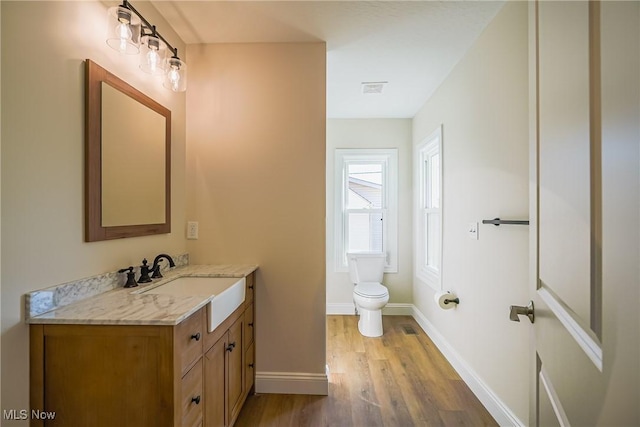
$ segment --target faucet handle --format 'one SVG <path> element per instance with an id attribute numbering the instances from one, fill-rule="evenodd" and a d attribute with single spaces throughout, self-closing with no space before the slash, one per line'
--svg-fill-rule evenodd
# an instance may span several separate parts
<path id="1" fill-rule="evenodd" d="M 144 258 L 140 267 L 140 273 L 141 275 L 138 281 L 138 283 L 148 283 L 152 281 L 152 280 L 149 276 L 149 267 L 147 264 L 148 262 L 146 258 Z"/>
<path id="2" fill-rule="evenodd" d="M 119 273 L 127 273 L 127 280 L 125 286 L 124 284 L 124 288 L 128 288 L 137 287 L 138 285 L 135 279 L 135 274 L 133 271 L 133 266 L 132 266 L 118 270 Z"/>

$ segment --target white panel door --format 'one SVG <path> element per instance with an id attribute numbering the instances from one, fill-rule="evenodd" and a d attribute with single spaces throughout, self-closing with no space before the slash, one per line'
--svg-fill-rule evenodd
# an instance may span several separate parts
<path id="1" fill-rule="evenodd" d="M 632 387 L 613 389 L 615 384 L 609 381 L 617 354 L 603 352 L 603 318 L 614 319 L 617 313 L 610 308 L 622 306 L 603 305 L 603 241 L 609 241 L 613 228 L 603 227 L 603 193 L 614 189 L 603 186 L 602 170 L 603 164 L 602 93 L 601 6 L 598 2 L 575 1 L 561 2 L 541 1 L 530 5 L 531 133 L 531 184 L 532 285 L 531 297 L 535 307 L 532 344 L 535 364 L 531 402 L 532 422 L 541 426 L 568 426 L 612 425 L 614 419 L 636 419 L 631 408 L 619 418 L 608 418 L 603 407 L 608 393 L 638 393 Z M 623 325 L 612 325 L 614 331 L 622 331 Z M 629 271 L 637 268 L 637 264 L 628 266 Z M 609 365 L 603 362 L 609 356 Z"/>

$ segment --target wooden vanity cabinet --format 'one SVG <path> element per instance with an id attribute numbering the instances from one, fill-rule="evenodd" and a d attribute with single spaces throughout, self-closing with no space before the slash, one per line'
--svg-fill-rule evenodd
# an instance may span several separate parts
<path id="1" fill-rule="evenodd" d="M 254 346 L 246 341 L 249 336 L 245 319 L 254 319 L 253 286 L 255 278 L 253 273 L 247 277 L 247 295 L 243 304 L 212 332 L 208 332 L 206 326 L 206 306 L 175 326 L 128 325 L 31 324 L 30 329 L 30 409 L 57 412 L 54 420 L 31 420 L 31 426 L 132 426 L 174 427 L 181 426 L 232 426 L 248 394 L 253 391 L 254 375 Z M 246 363 L 249 359 L 252 365 L 250 371 Z"/>

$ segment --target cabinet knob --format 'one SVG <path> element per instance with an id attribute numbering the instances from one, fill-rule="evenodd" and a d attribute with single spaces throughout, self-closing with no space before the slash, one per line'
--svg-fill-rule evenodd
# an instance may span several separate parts
<path id="1" fill-rule="evenodd" d="M 233 343 L 231 343 L 227 346 L 226 350 L 230 352 L 235 348 L 236 344 L 234 341 Z"/>
<path id="2" fill-rule="evenodd" d="M 198 333 L 191 335 L 191 339 L 196 339 L 194 340 L 199 341 L 201 337 L 201 335 L 198 331 Z"/>
<path id="3" fill-rule="evenodd" d="M 199 404 L 201 400 L 201 396 L 199 395 L 197 396 L 192 398 L 191 401 L 195 403 L 197 405 Z"/>
<path id="4" fill-rule="evenodd" d="M 250 363 L 248 366 L 251 368 L 255 367 L 254 366 L 254 363 Z"/>
<path id="5" fill-rule="evenodd" d="M 254 285 L 249 285 L 248 288 L 250 289 L 254 289 Z"/>
<path id="6" fill-rule="evenodd" d="M 248 323 L 248 325 L 249 327 L 253 327 L 254 325 L 254 323 L 252 322 L 250 323 Z"/>

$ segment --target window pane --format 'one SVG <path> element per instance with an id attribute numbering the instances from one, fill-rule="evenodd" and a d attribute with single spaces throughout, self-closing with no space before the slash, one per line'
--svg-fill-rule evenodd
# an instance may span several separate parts
<path id="1" fill-rule="evenodd" d="M 425 193 L 422 194 L 422 199 L 421 203 L 423 204 L 422 209 L 430 208 L 430 176 L 429 178 L 430 163 L 428 158 L 425 158 L 422 167 L 421 172 L 421 176 L 423 180 L 423 186 L 421 190 Z"/>
<path id="2" fill-rule="evenodd" d="M 347 251 L 362 251 L 383 252 L 383 223 L 382 218 L 383 214 L 380 212 L 373 212 L 371 213 L 347 213 L 348 221 L 347 225 L 348 229 L 348 246 Z"/>
<path id="3" fill-rule="evenodd" d="M 348 187 L 347 207 L 351 209 L 374 208 L 383 208 L 382 198 L 383 198 L 382 184 L 383 172 L 381 163 L 352 163 L 347 165 Z"/>
<path id="4" fill-rule="evenodd" d="M 427 248 L 426 249 L 426 265 L 439 271 L 440 267 L 439 263 L 440 257 L 440 244 L 439 240 L 440 230 L 440 213 L 426 213 L 425 224 Z"/>
<path id="5" fill-rule="evenodd" d="M 429 170 L 430 180 L 429 193 L 430 191 L 430 200 L 429 207 L 434 208 L 440 208 L 440 159 L 439 152 L 430 157 L 431 162 L 431 166 Z"/>

